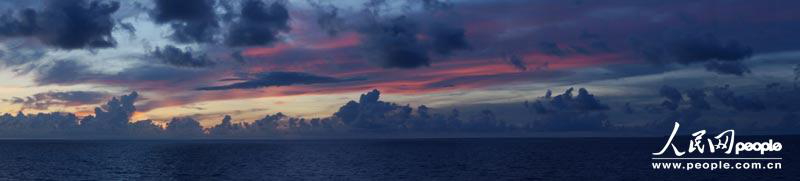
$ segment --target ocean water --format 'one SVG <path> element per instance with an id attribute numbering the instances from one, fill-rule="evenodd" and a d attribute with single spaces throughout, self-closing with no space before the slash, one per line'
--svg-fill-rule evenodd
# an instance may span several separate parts
<path id="1" fill-rule="evenodd" d="M 651 153 L 660 150 L 665 140 L 661 138 L 548 138 L 428 139 L 342 140 L 218 141 L 201 140 L 193 141 L 128 141 L 10 140 L 0 141 L 0 180 L 687 180 L 800 180 L 800 156 L 796 148 L 800 143 L 796 137 L 777 138 L 782 141 L 784 148 L 777 156 L 783 157 L 781 170 L 652 170 Z"/>

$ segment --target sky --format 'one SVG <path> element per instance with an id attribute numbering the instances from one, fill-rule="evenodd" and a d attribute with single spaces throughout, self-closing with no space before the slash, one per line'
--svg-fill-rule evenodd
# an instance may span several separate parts
<path id="1" fill-rule="evenodd" d="M 800 93 L 795 86 L 800 75 L 800 13 L 795 12 L 800 1 L 744 1 L 744 0 L 677 1 L 635 0 L 625 1 L 408 0 L 316 1 L 316 0 L 278 1 L 263 0 L 215 1 L 215 0 L 141 0 L 141 1 L 44 0 L 45 1 L 9 0 L 0 2 L 0 113 L 9 113 L 4 119 L 21 121 L 17 114 L 70 114 L 69 125 L 80 127 L 91 122 L 107 120 L 133 125 L 143 119 L 167 131 L 170 124 L 186 122 L 192 130 L 212 134 L 214 126 L 237 125 L 250 128 L 259 121 L 276 122 L 273 127 L 285 133 L 294 128 L 291 120 L 311 126 L 329 125 L 332 130 L 403 130 L 404 132 L 626 131 L 657 127 L 655 131 L 668 130 L 676 119 L 701 129 L 748 128 L 755 132 L 777 133 L 791 127 L 796 132 L 800 118 Z M 437 131 L 432 124 L 436 115 L 464 122 L 448 131 Z M 313 118 L 326 124 L 312 125 Z M 105 118 L 99 115 L 107 112 L 113 116 Z M 379 101 L 363 97 L 379 97 Z"/>

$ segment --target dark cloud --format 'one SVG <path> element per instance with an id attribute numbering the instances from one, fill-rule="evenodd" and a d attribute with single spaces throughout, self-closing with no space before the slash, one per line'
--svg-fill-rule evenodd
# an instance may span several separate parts
<path id="1" fill-rule="evenodd" d="M 527 66 L 521 56 L 517 55 L 511 55 L 511 56 L 506 59 L 508 59 L 508 63 L 510 64 L 520 71 L 525 71 L 527 70 Z"/>
<path id="2" fill-rule="evenodd" d="M 447 10 L 453 7 L 455 5 L 454 4 L 448 1 L 434 0 L 423 0 L 421 1 L 424 9 L 430 11 Z M 412 2 L 420 2 L 418 1 L 414 1 L 412 0 Z"/>
<path id="3" fill-rule="evenodd" d="M 40 67 L 36 76 L 33 81 L 40 85 L 48 85 L 52 84 L 63 85 L 70 85 L 80 83 L 94 78 L 100 75 L 96 74 L 87 72 L 89 66 L 85 64 L 78 62 L 74 60 L 60 60 L 55 62 L 53 65 Z"/>
<path id="4" fill-rule="evenodd" d="M 632 107 L 631 106 L 630 102 L 626 102 L 624 105 L 623 110 L 624 113 L 629 114 L 634 114 L 635 112 L 634 108 Z"/>
<path id="5" fill-rule="evenodd" d="M 659 94 L 666 99 L 661 104 L 661 108 L 651 105 L 646 107 L 650 113 L 662 114 L 663 116 L 652 122 L 646 127 L 660 129 L 671 126 L 677 121 L 687 127 L 696 126 L 696 122 L 703 116 L 704 111 L 708 111 L 711 110 L 711 104 L 705 100 L 707 95 L 705 91 L 706 90 L 694 88 L 686 90 L 685 94 L 688 99 L 684 99 L 684 95 L 676 88 L 664 84 L 659 90 Z M 687 102 L 689 104 L 683 104 Z"/>
<path id="6" fill-rule="evenodd" d="M 662 106 L 671 110 L 676 110 L 679 106 L 683 99 L 683 97 L 679 90 L 673 87 L 666 85 L 665 85 L 660 88 L 659 93 L 659 94 L 668 99 L 661 103 Z"/>
<path id="7" fill-rule="evenodd" d="M 16 66 L 21 65 L 40 60 L 47 55 L 48 51 L 45 48 L 36 46 L 28 46 L 18 41 L 6 41 L 2 43 L 5 43 L 6 49 L 0 51 L 0 65 L 11 66 Z"/>
<path id="8" fill-rule="evenodd" d="M 227 85 L 220 86 L 202 87 L 195 89 L 198 90 L 217 90 L 240 89 L 251 89 L 280 86 L 301 85 L 316 84 L 335 83 L 351 81 L 362 80 L 357 78 L 342 79 L 333 77 L 315 75 L 313 74 L 298 72 L 265 72 L 267 73 L 262 73 L 245 77 L 240 77 L 241 82 L 234 83 Z"/>
<path id="9" fill-rule="evenodd" d="M 657 64 L 663 64 L 676 63 L 684 65 L 699 63 L 705 63 L 706 70 L 720 74 L 726 74 L 742 76 L 750 72 L 749 68 L 740 61 L 742 61 L 751 57 L 753 53 L 753 49 L 734 40 L 723 42 L 712 34 L 707 34 L 703 36 L 691 35 L 686 35 L 678 36 L 663 40 L 655 40 L 653 41 L 666 42 L 662 46 L 658 43 L 649 43 L 636 39 L 632 39 L 632 46 L 634 46 L 637 53 L 641 55 L 646 59 Z"/>
<path id="10" fill-rule="evenodd" d="M 214 76 L 214 74 L 209 74 L 210 69 L 191 69 L 155 64 L 145 64 L 135 65 L 125 68 L 114 73 L 108 73 L 96 71 L 90 68 L 89 65 L 73 60 L 60 60 L 48 65 L 37 67 L 35 76 L 33 80 L 38 85 L 64 85 L 87 84 L 96 84 L 110 86 L 121 86 L 140 91 L 167 91 L 190 90 L 197 85 L 205 81 L 207 76 Z"/>
<path id="11" fill-rule="evenodd" d="M 322 29 L 330 36 L 335 36 L 346 28 L 345 19 L 339 14 L 341 13 L 337 7 L 329 4 L 323 4 L 319 2 L 313 2 L 312 0 L 311 5 L 315 9 L 316 17 L 316 22 L 318 26 Z"/>
<path id="12" fill-rule="evenodd" d="M 0 27 L 0 35 L 9 37 L 20 36 L 33 36 L 39 27 L 37 20 L 38 13 L 32 9 L 25 9 L 15 14 L 12 12 L 7 12 L 0 17 L 0 23 L 2 23 Z"/>
<path id="13" fill-rule="evenodd" d="M 270 45 L 278 40 L 278 34 L 282 32 L 287 32 L 291 30 L 288 24 L 289 20 L 289 14 L 285 5 L 277 2 L 268 5 L 261 1 L 257 0 L 248 0 L 242 5 L 241 16 L 238 20 L 232 24 L 226 37 L 226 44 L 230 46 L 247 46 Z"/>
<path id="14" fill-rule="evenodd" d="M 374 90 L 361 95 L 359 101 L 350 101 L 335 112 L 332 119 L 340 121 L 351 131 L 360 132 L 404 131 L 413 132 L 436 131 L 477 132 L 493 132 L 502 131 L 510 129 L 509 125 L 502 121 L 497 119 L 493 112 L 486 110 L 480 112 L 465 120 L 461 120 L 458 111 L 454 110 L 450 115 L 433 114 L 435 115 L 426 114 L 430 111 L 425 105 L 418 108 L 418 114 L 413 114 L 413 108 L 407 105 L 403 106 L 388 102 L 380 101 L 380 91 Z"/>
<path id="15" fill-rule="evenodd" d="M 240 63 L 245 63 L 247 60 L 245 56 L 243 56 L 241 51 L 236 51 L 232 52 L 230 56 L 235 60 Z"/>
<path id="16" fill-rule="evenodd" d="M 384 1 L 371 1 L 365 4 L 365 9 L 357 15 L 363 16 L 353 18 L 360 20 L 356 29 L 360 36 L 360 44 L 366 59 L 384 68 L 397 68 L 410 69 L 430 66 L 432 60 L 429 54 L 435 54 L 448 56 L 459 50 L 466 50 L 471 48 L 466 36 L 466 29 L 448 16 L 455 16 L 450 13 L 439 14 L 435 13 L 414 13 L 406 12 L 397 16 L 388 12 L 384 12 L 389 5 Z M 441 2 L 423 1 L 423 7 L 434 7 Z M 411 1 L 412 4 L 421 1 Z"/>
<path id="17" fill-rule="evenodd" d="M 361 41 L 361 45 L 364 50 L 367 59 L 376 63 L 384 68 L 412 68 L 425 67 L 430 65 L 430 58 L 428 57 L 426 49 L 422 45 L 417 38 L 418 30 L 417 24 L 406 17 L 398 17 L 383 21 L 375 21 L 360 30 L 361 34 L 365 36 Z"/>
<path id="18" fill-rule="evenodd" d="M 542 53 L 547 55 L 563 57 L 563 56 L 567 55 L 567 52 L 566 52 L 559 47 L 555 42 L 540 42 L 538 45 L 538 50 Z"/>
<path id="19" fill-rule="evenodd" d="M 213 66 L 217 63 L 207 58 L 206 54 L 194 55 L 191 48 L 186 48 L 184 51 L 171 45 L 167 45 L 162 49 L 158 47 L 151 53 L 151 57 L 152 57 L 166 64 L 181 67 L 208 67 Z"/>
<path id="20" fill-rule="evenodd" d="M 100 107 L 96 107 L 94 116 L 85 117 L 81 122 L 81 126 L 94 131 L 111 133 L 122 132 L 126 132 L 129 127 L 129 120 L 136 110 L 134 103 L 140 97 L 136 91 L 129 94 L 121 96 L 120 98 L 114 97 L 104 105 Z"/>
<path id="21" fill-rule="evenodd" d="M 116 22 L 111 15 L 118 10 L 120 6 L 118 2 L 112 1 L 113 2 L 94 1 L 88 2 L 81 0 L 52 0 L 46 2 L 44 8 L 38 11 L 33 9 L 23 9 L 15 14 L 8 13 L 0 17 L 0 36 L 7 37 L 33 37 L 48 45 L 63 49 L 100 48 L 104 48 L 115 47 L 117 42 L 112 35 Z"/>
<path id="22" fill-rule="evenodd" d="M 217 1 L 211 0 L 154 0 L 155 7 L 150 13 L 151 18 L 158 24 L 169 24 L 173 30 L 172 34 L 169 37 L 173 40 L 180 43 L 205 43 L 214 41 L 214 35 L 218 32 L 219 24 L 214 8 Z"/>
<path id="23" fill-rule="evenodd" d="M 470 46 L 465 37 L 465 31 L 463 27 L 453 26 L 448 24 L 442 23 L 435 23 L 430 26 L 430 29 L 428 33 L 432 39 L 431 41 L 433 52 L 443 55 L 450 55 L 453 51 L 469 49 Z"/>
<path id="24" fill-rule="evenodd" d="M 706 96 L 707 96 L 704 90 L 700 89 L 688 89 L 690 90 L 686 90 L 686 94 L 689 99 L 689 102 L 693 109 L 702 110 L 707 110 L 711 109 L 711 107 L 709 103 L 705 100 Z"/>
<path id="25" fill-rule="evenodd" d="M 758 97 L 754 96 L 747 96 L 737 95 L 731 90 L 729 86 L 725 86 L 717 87 L 712 89 L 712 95 L 716 98 L 726 106 L 732 107 L 738 111 L 761 111 L 767 108 L 765 105 Z"/>
<path id="26" fill-rule="evenodd" d="M 730 62 L 743 60 L 749 58 L 753 53 L 752 48 L 741 44 L 739 42 L 732 40 L 724 43 L 718 39 L 713 35 L 709 34 L 704 36 L 686 36 L 679 38 L 671 43 L 667 48 L 671 55 L 675 56 L 676 63 L 687 64 L 697 62 L 705 62 L 713 60 L 726 61 Z"/>
<path id="27" fill-rule="evenodd" d="M 328 137 L 338 135 L 373 135 L 377 134 L 398 136 L 415 134 L 496 133 L 509 134 L 515 131 L 595 131 L 625 129 L 614 125 L 609 122 L 612 117 L 605 114 L 611 108 L 602 103 L 585 89 L 579 89 L 577 95 L 573 94 L 574 89 L 568 89 L 563 94 L 553 95 L 549 92 L 532 103 L 525 103 L 526 107 L 535 115 L 526 118 L 527 122 L 512 124 L 498 118 L 499 114 L 487 109 L 482 109 L 467 115 L 456 109 L 449 111 L 440 111 L 421 105 L 415 109 L 407 105 L 399 105 L 395 103 L 382 101 L 380 91 L 374 90 L 361 95 L 357 101 L 351 101 L 342 106 L 330 117 L 309 119 L 293 117 L 280 113 L 265 116 L 252 122 L 242 122 L 234 123 L 230 116 L 225 116 L 220 123 L 204 129 L 196 119 L 189 117 L 178 117 L 168 121 L 166 128 L 158 127 L 151 119 L 131 123 L 130 118 L 137 109 L 134 105 L 139 95 L 134 93 L 110 100 L 107 104 L 95 109 L 95 115 L 79 119 L 75 115 L 64 113 L 43 113 L 35 115 L 19 114 L 15 116 L 8 114 L 0 116 L 0 137 L 8 138 L 25 137 L 58 138 L 166 138 L 170 139 L 213 138 L 277 138 L 285 136 L 317 136 Z M 686 91 L 690 107 L 668 112 L 662 117 L 647 126 L 661 130 L 664 126 L 669 127 L 676 119 L 683 125 L 688 126 L 704 122 L 698 120 L 703 116 L 700 110 L 706 109 L 703 89 L 691 89 Z M 787 114 L 777 124 L 783 129 L 796 127 L 798 123 L 797 115 Z M 634 114 L 629 103 L 621 111 Z"/>
<path id="28" fill-rule="evenodd" d="M 80 138 L 101 139 L 120 138 L 145 137 L 152 137 L 157 135 L 149 134 L 145 135 L 144 133 L 149 133 L 153 130 L 160 130 L 161 128 L 150 121 L 132 123 L 128 122 L 130 118 L 136 110 L 133 104 L 138 99 L 138 94 L 134 92 L 130 94 L 121 96 L 119 99 L 115 97 L 100 107 L 95 107 L 95 114 L 81 118 L 79 118 L 73 114 L 56 112 L 50 113 L 42 113 L 26 115 L 21 112 L 14 116 L 7 114 L 0 116 L 0 136 L 8 138 Z"/>
<path id="29" fill-rule="evenodd" d="M 192 118 L 186 117 L 181 118 L 174 118 L 168 122 L 165 131 L 169 137 L 178 138 L 193 138 L 200 137 L 204 135 L 203 128 L 199 123 L 199 122 Z"/>
<path id="30" fill-rule="evenodd" d="M 786 89 L 780 89 L 776 87 L 772 89 L 768 89 L 764 92 L 762 101 L 766 106 L 774 108 L 781 111 L 790 112 L 795 112 L 800 111 L 800 90 L 795 87 L 790 88 Z M 769 85 L 775 85 L 773 82 Z"/>
<path id="31" fill-rule="evenodd" d="M 554 111 L 566 111 L 570 110 L 583 111 L 595 111 L 606 110 L 610 108 L 606 105 L 601 103 L 591 94 L 589 94 L 587 90 L 583 88 L 579 88 L 578 95 L 573 97 L 572 91 L 575 89 L 569 87 L 563 94 L 555 96 L 548 100 L 548 96 L 546 96 L 542 99 L 547 101 L 551 107 L 549 112 Z M 546 95 L 550 95 L 549 93 Z"/>
<path id="32" fill-rule="evenodd" d="M 3 101 L 13 104 L 21 104 L 24 110 L 26 108 L 44 110 L 53 105 L 64 106 L 68 107 L 96 104 L 101 102 L 110 96 L 106 92 L 86 91 L 70 91 L 62 92 L 48 91 L 50 92 L 39 93 L 22 98 L 18 97 L 14 97 L 10 99 L 4 99 Z"/>
<path id="33" fill-rule="evenodd" d="M 51 113 L 42 113 L 26 115 L 21 112 L 14 116 L 6 114 L 0 116 L 0 137 L 7 138 L 55 138 L 108 139 L 137 139 L 144 138 L 148 139 L 159 138 L 196 138 L 204 136 L 204 130 L 197 121 L 191 118 L 176 118 L 168 122 L 166 128 L 159 127 L 151 119 L 133 122 L 129 120 L 136 111 L 134 104 L 140 96 L 135 91 L 130 94 L 112 98 L 104 105 L 95 108 L 95 114 L 80 118 L 70 113 L 55 112 Z"/>
<path id="34" fill-rule="evenodd" d="M 705 64 L 705 69 L 709 71 L 718 73 L 719 74 L 729 74 L 733 75 L 742 76 L 745 74 L 751 73 L 750 69 L 745 65 L 740 62 L 732 62 L 716 61 L 712 61 Z"/>
<path id="35" fill-rule="evenodd" d="M 228 115 L 225 115 L 223 119 L 219 124 L 212 127 L 208 129 L 209 135 L 219 136 L 221 137 L 234 136 L 243 132 L 246 127 L 242 124 L 238 124 L 234 123 L 231 122 L 232 118 Z"/>
<path id="36" fill-rule="evenodd" d="M 577 97 L 573 95 L 574 88 L 570 88 L 560 95 L 553 96 L 549 89 L 545 96 L 541 97 L 532 103 L 526 101 L 524 105 L 530 111 L 537 114 L 527 126 L 531 129 L 538 130 L 563 131 L 574 131 L 601 130 L 609 128 L 608 117 L 603 111 L 610 110 L 609 106 L 602 103 L 598 100 L 584 88 L 579 89 Z"/>

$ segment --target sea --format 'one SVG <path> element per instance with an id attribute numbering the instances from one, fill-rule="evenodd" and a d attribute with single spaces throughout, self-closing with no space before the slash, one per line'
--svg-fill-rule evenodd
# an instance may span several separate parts
<path id="1" fill-rule="evenodd" d="M 800 137 L 770 137 L 781 142 L 784 148 L 778 153 L 769 153 L 768 157 L 778 157 L 782 160 L 766 160 L 781 163 L 781 169 L 734 170 L 658 170 L 653 168 L 653 153 L 659 151 L 665 144 L 665 138 L 469 138 L 425 139 L 345 139 L 323 140 L 4 140 L 0 141 L 0 180 L 381 180 L 633 180 L 800 180 L 800 154 L 797 149 L 800 144 Z"/>

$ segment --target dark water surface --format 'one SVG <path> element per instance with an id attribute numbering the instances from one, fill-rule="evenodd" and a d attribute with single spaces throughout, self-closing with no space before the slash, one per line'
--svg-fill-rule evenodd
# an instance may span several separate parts
<path id="1" fill-rule="evenodd" d="M 783 157 L 781 170 L 696 170 L 692 171 L 676 170 L 652 170 L 651 153 L 659 150 L 664 143 L 663 138 L 513 138 L 479 139 L 398 139 L 376 140 L 296 140 L 274 141 L 54 141 L 0 141 L 0 180 L 347 180 L 587 180 L 796 180 L 800 179 L 800 156 L 796 148 L 800 143 L 796 137 L 776 138 L 783 143 L 783 151 L 770 156 Z"/>

